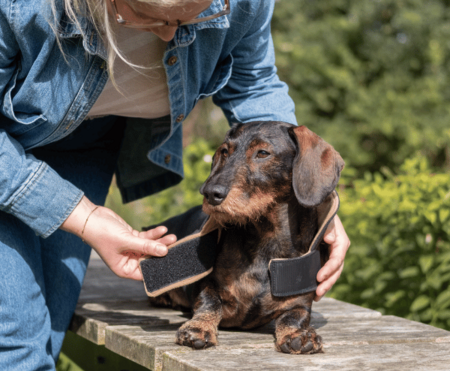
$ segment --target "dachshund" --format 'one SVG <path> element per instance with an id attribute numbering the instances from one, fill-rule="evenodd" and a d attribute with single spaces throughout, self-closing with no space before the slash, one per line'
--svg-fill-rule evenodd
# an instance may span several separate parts
<path id="1" fill-rule="evenodd" d="M 310 324 L 311 308 L 315 292 L 281 297 L 274 296 L 271 292 L 268 264 L 273 259 L 287 259 L 299 257 L 306 253 L 318 230 L 318 207 L 334 191 L 345 163 L 336 150 L 317 135 L 304 126 L 296 126 L 281 122 L 253 122 L 233 125 L 214 155 L 210 174 L 200 191 L 204 197 L 202 210 L 221 226 L 220 251 L 216 259 L 212 273 L 191 285 L 191 289 L 176 288 L 159 297 L 151 299 L 152 304 L 188 307 L 193 308 L 193 318 L 183 324 L 176 333 L 176 343 L 197 349 L 218 345 L 218 327 L 248 329 L 256 328 L 275 320 L 275 347 L 277 351 L 294 354 L 309 354 L 322 352 L 322 340 Z M 322 241 L 320 248 L 322 266 L 328 258 L 328 246 Z"/>

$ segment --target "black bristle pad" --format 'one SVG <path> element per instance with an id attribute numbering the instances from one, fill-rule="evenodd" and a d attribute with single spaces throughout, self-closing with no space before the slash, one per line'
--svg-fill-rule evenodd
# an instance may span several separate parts
<path id="1" fill-rule="evenodd" d="M 275 260 L 270 263 L 270 268 L 271 290 L 273 296 L 280 297 L 302 294 L 315 290 L 318 285 L 316 280 L 316 276 L 321 267 L 320 256 L 320 252 L 316 250 L 311 253 L 297 258 Z"/>
<path id="2" fill-rule="evenodd" d="M 173 284 L 178 283 L 201 274 L 210 269 L 214 264 L 218 251 L 218 231 L 217 229 L 204 236 L 187 241 L 170 249 L 168 253 L 165 257 L 154 257 L 141 261 L 140 265 L 143 276 L 146 289 L 148 293 L 151 293 Z"/>
<path id="3" fill-rule="evenodd" d="M 321 268 L 320 251 L 318 247 L 322 241 L 327 228 L 336 214 L 339 207 L 339 196 L 335 193 L 336 198 L 334 201 L 337 205 L 336 209 L 327 219 L 323 224 L 313 243 L 310 248 L 310 253 L 300 257 L 288 259 L 276 259 L 270 262 L 269 268 L 270 272 L 271 288 L 272 295 L 276 297 L 281 297 L 293 295 L 297 295 L 313 291 L 317 288 L 318 284 L 316 277 L 318 272 Z"/>

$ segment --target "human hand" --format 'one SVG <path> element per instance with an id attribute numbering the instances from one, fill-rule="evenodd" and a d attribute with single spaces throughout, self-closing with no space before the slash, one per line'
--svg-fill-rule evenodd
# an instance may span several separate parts
<path id="1" fill-rule="evenodd" d="M 316 295 L 314 299 L 315 301 L 319 301 L 332 287 L 339 277 L 343 269 L 345 255 L 350 245 L 350 241 L 338 216 L 336 215 L 328 226 L 324 236 L 324 241 L 331 246 L 329 246 L 329 250 L 330 254 L 329 259 L 319 271 L 317 274 L 317 281 L 320 283 L 316 290 Z"/>
<path id="2" fill-rule="evenodd" d="M 168 231 L 166 227 L 160 226 L 154 229 L 143 232 L 136 231 L 124 221 L 121 217 L 111 210 L 105 207 L 99 206 L 93 213 L 92 211 L 97 207 L 85 197 L 83 198 L 64 223 L 62 224 L 61 229 L 75 234 L 81 238 L 94 249 L 113 272 L 120 277 L 138 280 L 144 280 L 139 269 L 139 259 L 143 256 L 147 255 L 156 256 L 163 256 L 167 254 L 167 245 L 174 243 L 176 239 L 175 235 L 162 236 Z"/>

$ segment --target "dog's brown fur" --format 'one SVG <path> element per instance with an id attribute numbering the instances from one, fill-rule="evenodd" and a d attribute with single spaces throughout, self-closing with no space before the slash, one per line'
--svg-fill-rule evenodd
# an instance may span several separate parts
<path id="1" fill-rule="evenodd" d="M 163 303 L 193 307 L 194 317 L 181 326 L 176 335 L 176 343 L 198 349 L 217 345 L 218 326 L 250 329 L 266 324 L 276 318 L 275 346 L 278 351 L 295 354 L 320 352 L 322 348 L 321 338 L 310 325 L 311 306 L 315 293 L 285 297 L 275 297 L 271 294 L 268 268 L 269 260 L 276 258 L 294 258 L 306 253 L 318 229 L 316 207 L 334 190 L 344 164 L 338 153 L 318 136 L 303 126 L 297 127 L 282 122 L 255 122 L 242 125 L 236 125 L 228 132 L 224 142 L 215 153 L 211 173 L 201 190 L 204 197 L 203 210 L 222 225 L 221 249 L 212 273 L 195 285 L 193 298 L 188 298 L 182 289 L 176 289 L 159 298 L 153 299 L 154 303 Z M 327 256 L 326 246 L 322 246 L 322 257 Z"/>

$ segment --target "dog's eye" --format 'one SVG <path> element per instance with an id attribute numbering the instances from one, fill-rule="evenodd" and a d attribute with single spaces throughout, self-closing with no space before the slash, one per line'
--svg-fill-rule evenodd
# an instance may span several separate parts
<path id="1" fill-rule="evenodd" d="M 259 150 L 256 156 L 258 158 L 265 158 L 270 155 L 270 153 L 264 150 Z"/>
<path id="2" fill-rule="evenodd" d="M 224 147 L 221 151 L 222 156 L 227 157 L 228 157 L 228 150 L 225 148 Z"/>

